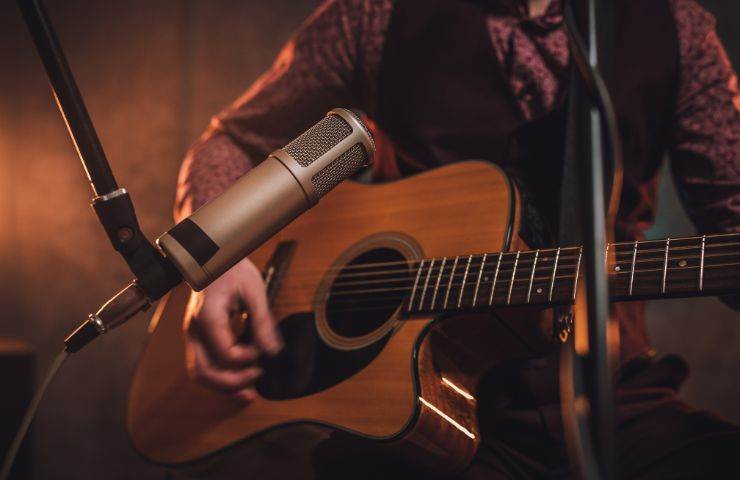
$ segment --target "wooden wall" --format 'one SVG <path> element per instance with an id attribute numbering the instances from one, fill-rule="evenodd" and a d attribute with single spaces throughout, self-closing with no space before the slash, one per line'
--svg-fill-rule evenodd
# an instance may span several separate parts
<path id="1" fill-rule="evenodd" d="M 185 150 L 206 125 L 210 116 L 236 97 L 269 64 L 282 43 L 317 3 L 313 0 L 135 0 L 112 2 L 85 0 L 48 0 L 48 7 L 119 182 L 132 193 L 144 231 L 154 238 L 170 225 L 176 173 Z M 43 72 L 12 0 L 0 0 L 0 306 L 0 334 L 22 338 L 36 347 L 39 371 L 43 371 L 61 346 L 62 337 L 88 313 L 131 278 L 129 271 L 109 246 L 88 204 L 91 195 L 73 148 L 53 104 Z M 33 440 L 36 478 L 163 479 L 162 469 L 148 465 L 131 450 L 124 428 L 126 393 L 137 357 L 146 339 L 146 314 L 70 359 L 49 392 L 37 419 Z M 686 354 L 695 371 L 685 396 L 740 421 L 740 385 L 736 385 L 740 350 L 740 319 L 713 300 L 651 304 L 651 330 L 658 349 Z M 719 14 L 721 29 L 736 60 L 740 58 L 737 2 L 714 0 L 706 2 Z M 656 234 L 690 229 L 667 183 Z"/>

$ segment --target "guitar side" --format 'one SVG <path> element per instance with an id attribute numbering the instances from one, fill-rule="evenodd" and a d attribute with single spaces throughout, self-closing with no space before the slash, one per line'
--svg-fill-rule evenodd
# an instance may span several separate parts
<path id="1" fill-rule="evenodd" d="M 182 326 L 190 290 L 180 286 L 158 308 L 152 320 L 150 340 L 142 356 L 131 387 L 128 414 L 128 428 L 135 449 L 155 463 L 188 467 L 194 473 L 227 478 L 234 468 L 259 474 L 261 478 L 282 478 L 281 473 L 310 478 L 315 466 L 314 447 L 320 442 L 336 441 L 337 445 L 394 451 L 441 473 L 463 469 L 471 460 L 479 444 L 475 392 L 482 371 L 499 361 L 533 355 L 509 329 L 481 314 L 460 321 L 419 318 L 408 320 L 389 319 L 378 330 L 336 345 L 339 350 L 362 350 L 354 343 L 384 342 L 368 364 L 330 386 L 305 395 L 266 398 L 265 394 L 246 407 L 194 383 L 186 373 Z M 306 312 L 316 312 L 315 323 L 321 331 L 321 294 L 327 273 L 337 269 L 343 257 L 366 249 L 396 246 L 411 259 L 520 248 L 515 235 L 518 229 L 518 200 L 516 191 L 502 170 L 485 162 L 470 161 L 447 166 L 396 182 L 378 185 L 344 184 L 249 256 L 260 267 L 264 266 L 280 242 L 296 241 L 296 248 L 276 296 L 272 311 L 283 327 L 288 320 Z"/>

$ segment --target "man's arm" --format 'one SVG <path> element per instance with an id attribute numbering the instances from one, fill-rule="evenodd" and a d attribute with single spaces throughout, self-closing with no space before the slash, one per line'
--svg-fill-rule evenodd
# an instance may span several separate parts
<path id="1" fill-rule="evenodd" d="M 303 24 L 283 48 L 269 70 L 259 77 L 251 87 L 227 109 L 214 117 L 208 130 L 190 150 L 181 168 L 175 210 L 176 218 L 183 218 L 225 189 L 274 150 L 283 146 L 335 107 L 356 107 L 367 110 L 366 102 L 373 92 L 385 31 L 392 6 L 391 1 L 351 0 L 330 0 L 321 5 Z"/>
<path id="2" fill-rule="evenodd" d="M 187 155 L 180 173 L 175 217 L 183 218 L 224 190 L 272 151 L 283 146 L 334 107 L 363 107 L 361 89 L 372 82 L 373 61 L 380 58 L 382 17 L 390 11 L 390 2 L 372 2 L 368 0 L 329 0 L 310 16 L 284 47 L 271 67 L 229 108 L 214 118 L 209 129 Z M 254 382 L 263 372 L 254 364 L 261 354 L 275 355 L 281 347 L 281 341 L 271 314 L 260 272 L 249 259 L 244 259 L 203 291 L 192 296 L 185 327 L 188 370 L 202 384 L 233 395 L 240 400 L 249 401 L 255 398 Z M 245 327 L 251 329 L 254 341 L 251 345 L 240 342 L 231 319 L 245 309 L 247 314 Z"/>
<path id="3" fill-rule="evenodd" d="M 740 231 L 740 95 L 736 76 L 716 32 L 714 18 L 692 0 L 672 0 L 679 33 L 680 55 L 680 83 L 676 108 L 676 121 L 671 154 L 672 167 L 681 198 L 693 222 L 702 233 L 733 232 Z"/>

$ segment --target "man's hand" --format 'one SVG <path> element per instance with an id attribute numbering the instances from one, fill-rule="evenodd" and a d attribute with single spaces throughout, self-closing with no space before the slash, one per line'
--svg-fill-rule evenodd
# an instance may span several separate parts
<path id="1" fill-rule="evenodd" d="M 263 372 L 255 363 L 262 354 L 276 355 L 282 347 L 282 342 L 269 308 L 264 282 L 259 271 L 251 261 L 245 258 L 201 292 L 196 292 L 192 294 L 185 322 L 186 356 L 189 373 L 200 383 L 206 386 L 231 395 L 244 402 L 250 402 L 256 398 L 255 382 Z M 245 329 L 250 330 L 250 343 L 239 342 L 239 337 Z"/>

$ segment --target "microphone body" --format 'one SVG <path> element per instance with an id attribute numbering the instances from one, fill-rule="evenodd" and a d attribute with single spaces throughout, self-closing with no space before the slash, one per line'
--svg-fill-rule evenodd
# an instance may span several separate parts
<path id="1" fill-rule="evenodd" d="M 319 122 L 283 148 L 275 151 L 263 162 L 248 172 L 224 192 L 162 235 L 157 241 L 159 248 L 178 270 L 186 282 L 196 291 L 201 290 L 302 213 L 318 203 L 320 198 L 359 169 L 371 163 L 376 149 L 371 135 L 358 116 L 352 111 L 338 108 L 331 111 Z M 65 347 L 68 352 L 76 352 L 98 336 L 124 323 L 136 314 L 148 308 L 152 300 L 135 280 L 102 306 L 65 339 Z M 161 286 L 167 292 L 176 286 L 174 281 L 172 285 Z"/>
<path id="2" fill-rule="evenodd" d="M 182 274 L 186 282 L 197 292 L 204 288 L 302 213 L 318 203 L 319 199 L 346 178 L 371 162 L 374 154 L 374 143 L 367 129 L 356 114 L 349 110 L 337 108 L 331 111 L 319 122 L 286 146 L 273 152 L 268 158 L 239 179 L 229 188 L 157 239 L 158 246 Z"/>

